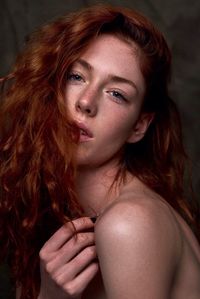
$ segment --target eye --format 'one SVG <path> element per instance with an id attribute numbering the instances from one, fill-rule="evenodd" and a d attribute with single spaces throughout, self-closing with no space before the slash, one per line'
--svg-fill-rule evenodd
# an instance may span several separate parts
<path id="1" fill-rule="evenodd" d="M 123 95 L 119 92 L 115 90 L 112 90 L 110 93 L 115 99 L 117 102 L 124 102 L 122 101 L 126 102 L 127 100 L 124 95 Z"/>
<path id="2" fill-rule="evenodd" d="M 81 81 L 84 79 L 81 77 L 82 76 L 77 73 L 70 73 L 68 74 L 67 75 L 67 80 L 70 81 Z"/>

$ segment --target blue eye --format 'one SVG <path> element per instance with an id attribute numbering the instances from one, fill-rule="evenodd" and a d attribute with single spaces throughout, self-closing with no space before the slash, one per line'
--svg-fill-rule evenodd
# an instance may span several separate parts
<path id="1" fill-rule="evenodd" d="M 72 81 L 82 81 L 83 79 L 79 74 L 73 73 L 69 73 L 67 76 L 67 80 Z"/>
<path id="2" fill-rule="evenodd" d="M 111 91 L 112 96 L 115 97 L 118 102 L 125 101 L 126 101 L 126 99 L 122 94 L 117 91 L 113 90 L 114 91 Z"/>

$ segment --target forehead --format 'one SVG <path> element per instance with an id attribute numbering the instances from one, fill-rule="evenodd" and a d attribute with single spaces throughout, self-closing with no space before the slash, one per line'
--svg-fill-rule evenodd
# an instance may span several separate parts
<path id="1" fill-rule="evenodd" d="M 101 34 L 95 38 L 90 42 L 88 47 L 86 51 L 83 54 L 83 56 L 91 56 L 96 55 L 100 53 L 102 54 L 106 54 L 106 52 L 111 52 L 114 54 L 111 56 L 118 54 L 120 55 L 120 59 L 125 58 L 138 59 L 139 61 L 139 55 L 140 51 L 137 45 L 132 41 L 130 41 L 124 37 L 112 34 Z"/>

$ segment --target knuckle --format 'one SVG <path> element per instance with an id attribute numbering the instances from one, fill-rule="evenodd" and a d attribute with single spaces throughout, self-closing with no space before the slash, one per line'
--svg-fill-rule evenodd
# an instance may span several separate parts
<path id="1" fill-rule="evenodd" d="M 45 269 L 48 274 L 52 274 L 54 269 L 53 264 L 49 262 L 49 264 L 48 262 L 45 266 Z"/>
<path id="2" fill-rule="evenodd" d="M 77 242 L 80 244 L 86 245 L 90 245 L 94 243 L 94 233 L 79 233 L 77 236 Z"/>
<path id="3" fill-rule="evenodd" d="M 85 217 L 81 217 L 75 220 L 77 221 L 75 222 L 79 223 L 80 226 L 84 226 L 87 222 L 87 218 Z"/>
<path id="4" fill-rule="evenodd" d="M 77 288 L 77 287 L 74 282 L 70 281 L 72 282 L 68 282 L 64 288 L 68 295 L 73 298 L 77 297 L 80 293 Z"/>
<path id="5" fill-rule="evenodd" d="M 81 225 L 85 226 L 85 225 L 89 224 L 87 223 L 89 222 L 87 217 L 83 217 L 81 218 L 80 219 Z"/>
<path id="6" fill-rule="evenodd" d="M 54 258 L 57 254 L 58 253 L 49 252 L 46 247 L 43 247 L 39 252 L 39 258 L 42 263 L 46 263 L 53 259 L 54 259 Z"/>
<path id="7" fill-rule="evenodd" d="M 67 242 L 63 245 L 64 246 L 60 248 L 56 253 L 55 259 L 56 258 L 58 260 L 62 258 L 63 256 L 67 256 L 66 255 L 71 249 L 68 242 Z"/>
<path id="8" fill-rule="evenodd" d="M 40 260 L 45 261 L 46 260 L 47 254 L 45 248 L 42 248 L 39 252 L 39 256 Z"/>
<path id="9" fill-rule="evenodd" d="M 96 256 L 96 251 L 95 246 L 90 246 L 86 248 L 87 253 L 88 255 L 94 257 L 92 256 Z"/>
<path id="10" fill-rule="evenodd" d="M 91 225 L 91 221 L 90 223 L 91 220 L 87 217 L 81 217 L 77 219 L 73 221 L 72 221 L 75 226 L 78 230 L 81 230 L 83 228 L 89 226 L 87 225 Z"/>
<path id="11" fill-rule="evenodd" d="M 79 233 L 78 236 L 78 241 L 79 243 L 83 243 L 87 242 L 88 238 L 86 233 Z"/>
<path id="12" fill-rule="evenodd" d="M 64 282 L 65 282 L 62 276 L 60 275 L 56 275 L 58 276 L 53 276 L 53 279 L 55 283 L 59 286 L 63 286 Z"/>
<path id="13" fill-rule="evenodd" d="M 65 235 L 67 233 L 69 235 L 74 234 L 75 230 L 75 226 L 73 222 L 74 221 L 70 221 L 66 222 L 63 226 L 63 228 Z"/>
<path id="14" fill-rule="evenodd" d="M 96 257 L 96 252 L 94 248 L 90 247 L 86 247 L 73 261 L 73 264 L 75 268 L 79 268 L 80 266 L 80 265 L 84 264 L 89 261 Z"/>

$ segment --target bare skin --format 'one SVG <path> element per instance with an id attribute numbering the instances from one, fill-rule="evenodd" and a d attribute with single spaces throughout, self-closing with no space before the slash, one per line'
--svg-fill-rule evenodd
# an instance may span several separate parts
<path id="1" fill-rule="evenodd" d="M 121 193 L 117 200 L 108 205 L 99 218 L 95 228 L 96 247 L 99 259 L 102 274 L 97 276 L 90 284 L 87 288 L 83 296 L 84 299 L 90 299 L 94 298 L 105 299 L 132 298 L 136 299 L 142 298 L 155 299 L 159 298 L 174 299 L 198 299 L 200 295 L 200 248 L 191 230 L 182 218 L 161 198 L 137 180 L 134 180 L 123 188 Z M 103 276 L 104 286 L 101 280 Z"/>
<path id="2" fill-rule="evenodd" d="M 79 242 L 78 249 L 82 248 L 86 245 L 94 244 L 94 236 L 98 258 L 100 270 L 88 268 L 91 273 L 86 275 L 87 271 L 76 277 L 74 273 L 79 272 L 85 264 L 94 265 L 93 261 L 95 254 L 84 253 L 84 259 L 79 257 L 76 263 L 72 258 L 72 264 L 74 268 L 72 277 L 69 265 L 63 259 L 67 252 L 72 249 L 69 243 L 59 249 L 57 247 L 69 237 L 68 232 L 62 228 L 48 241 L 41 252 L 42 265 L 47 268 L 49 273 L 42 273 L 43 277 L 44 295 L 40 294 L 39 299 L 55 299 L 59 294 L 59 298 L 106 299 L 130 298 L 139 299 L 143 298 L 154 299 L 198 299 L 200 292 L 200 249 L 196 239 L 186 223 L 166 202 L 136 179 L 132 179 L 128 184 L 118 189 L 118 198 L 112 194 L 101 212 L 95 225 L 95 236 L 89 233 L 83 243 Z M 92 225 L 88 217 L 77 220 L 81 228 L 91 229 Z M 100 195 L 106 191 L 102 184 Z M 54 258 L 54 267 L 48 266 Z M 47 286 L 53 286 L 52 290 L 47 290 Z M 90 208 L 86 208 L 86 212 L 90 213 Z M 56 274 L 55 267 L 62 280 Z M 54 248 L 54 240 L 57 249 Z M 55 289 L 55 280 L 57 285 Z"/>
<path id="3" fill-rule="evenodd" d="M 41 271 L 41 290 L 38 299 L 53 299 L 57 297 L 61 299 L 72 298 L 81 298 L 81 295 L 87 285 L 92 279 L 98 271 L 98 263 L 93 260 L 96 258 L 96 250 L 94 244 L 93 222 L 88 218 L 79 218 L 79 219 L 72 221 L 77 231 L 76 235 L 73 226 L 69 223 L 59 229 L 46 243 L 40 251 Z"/>

